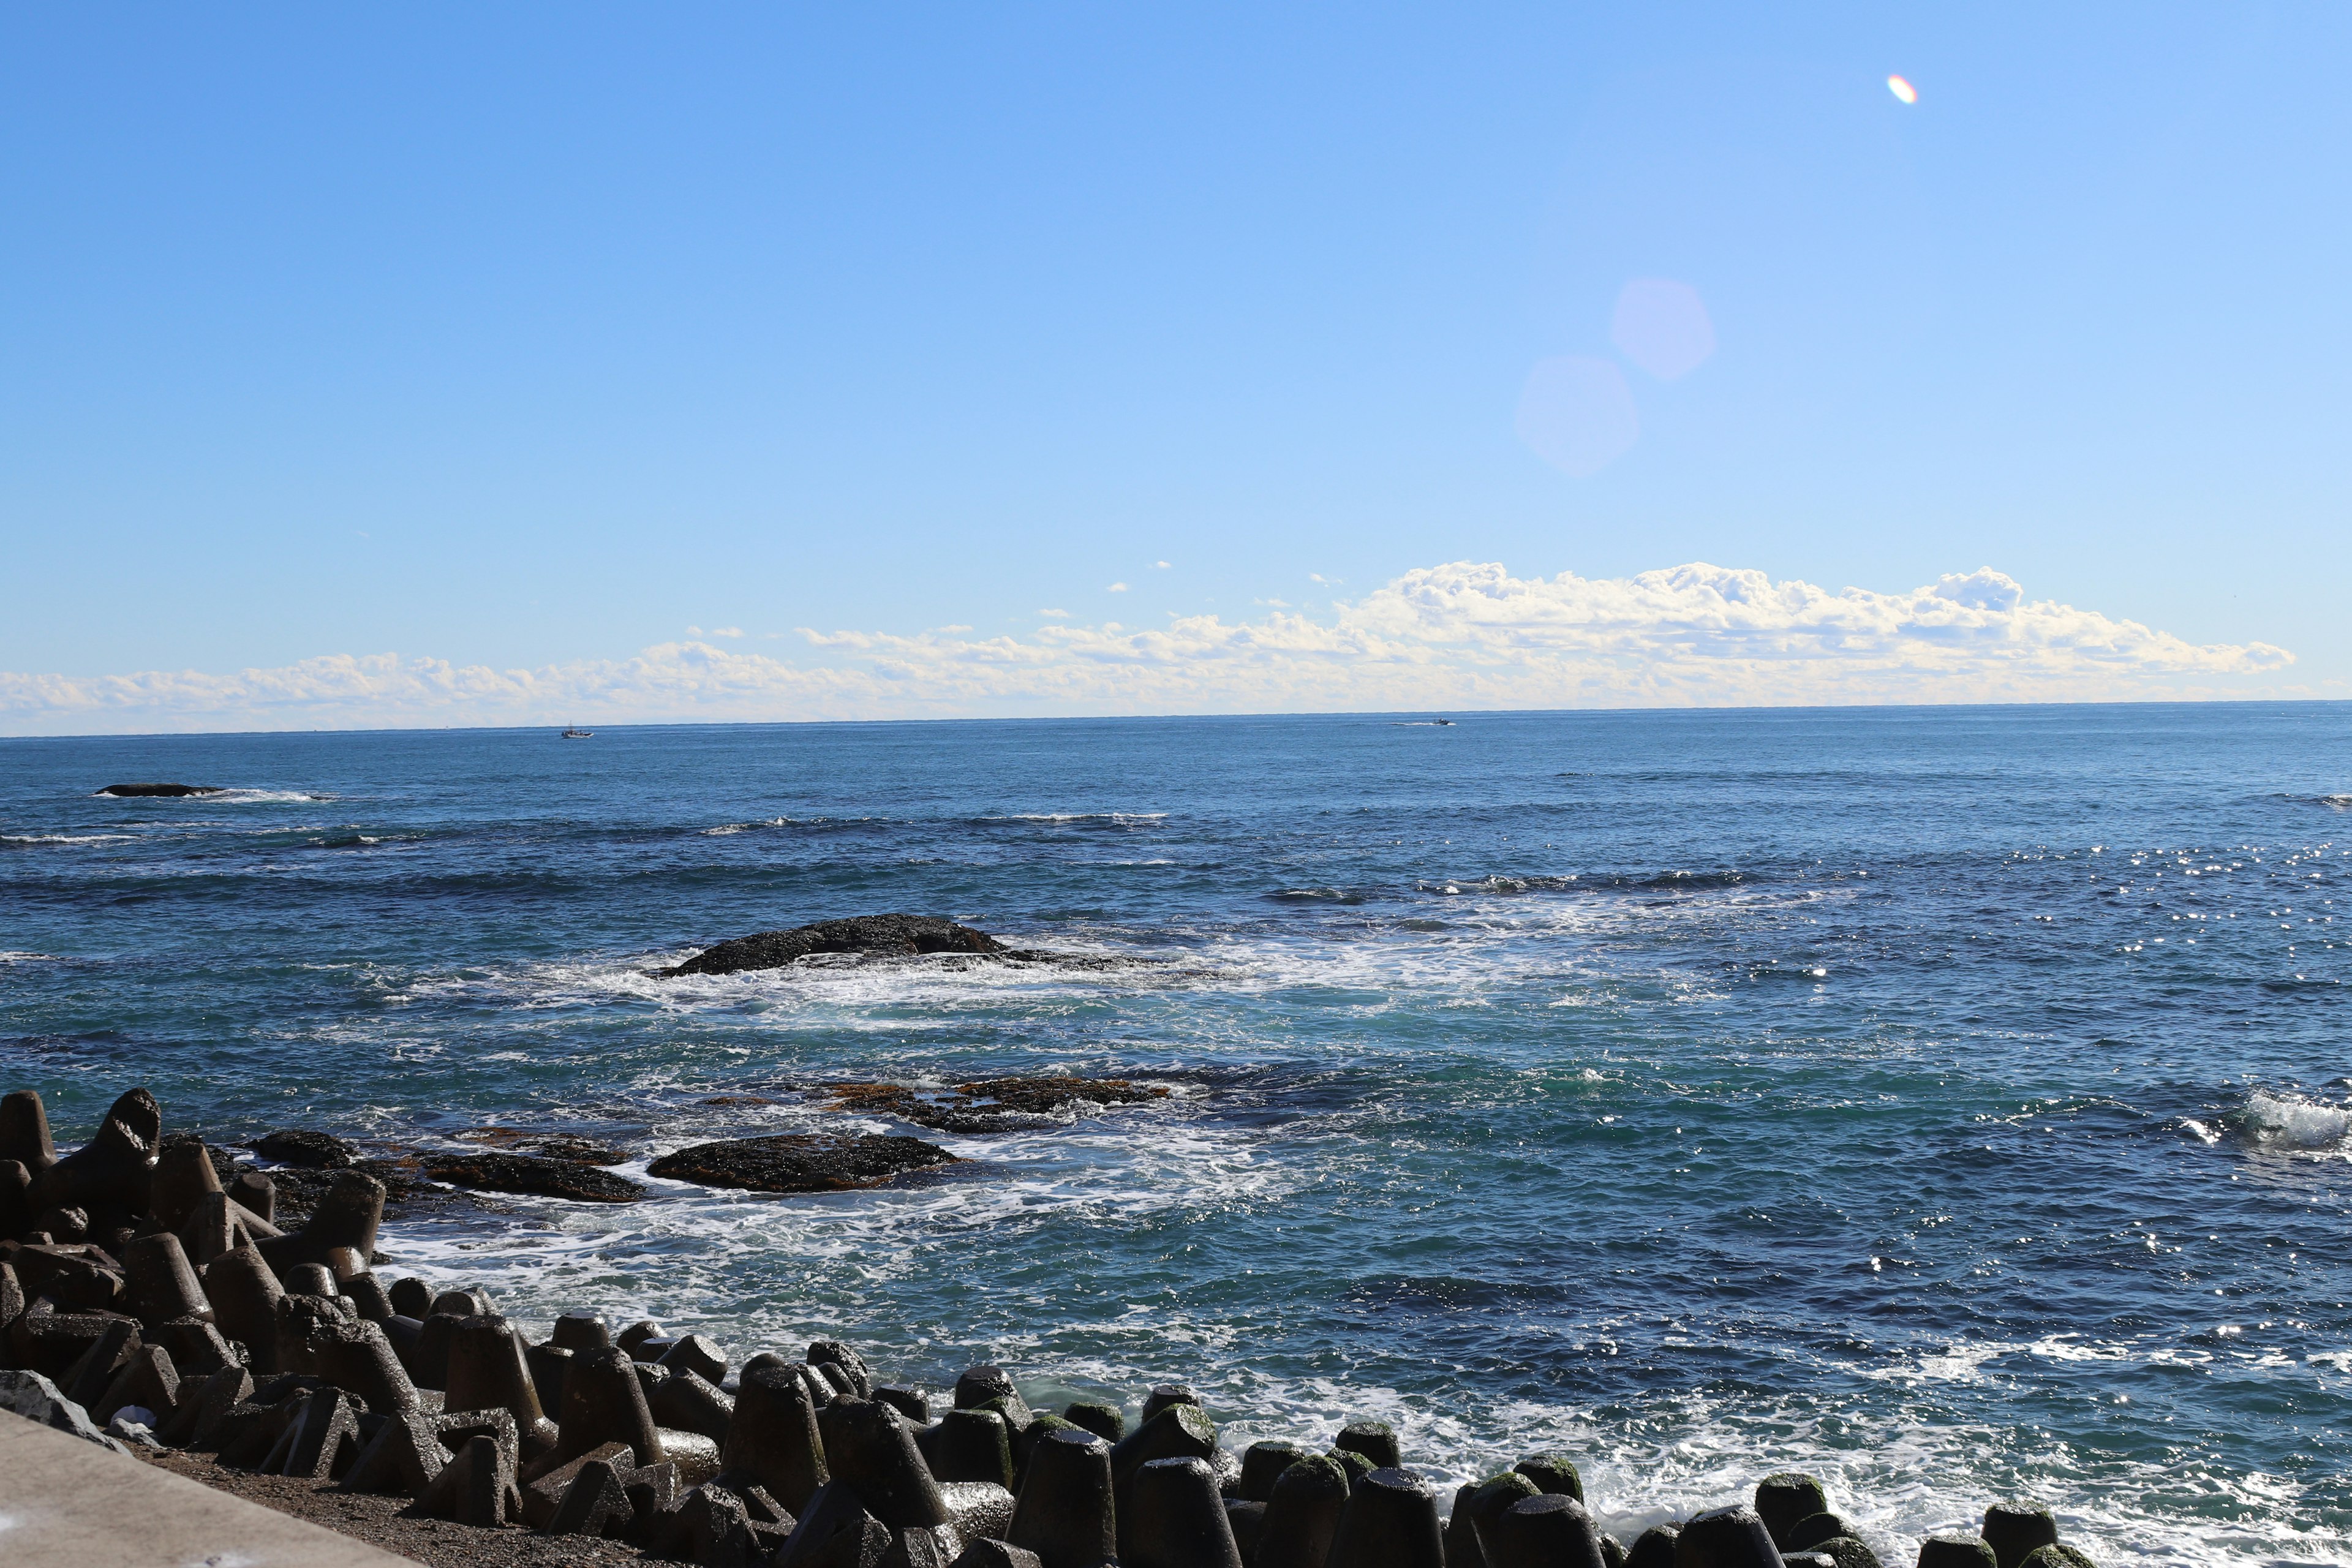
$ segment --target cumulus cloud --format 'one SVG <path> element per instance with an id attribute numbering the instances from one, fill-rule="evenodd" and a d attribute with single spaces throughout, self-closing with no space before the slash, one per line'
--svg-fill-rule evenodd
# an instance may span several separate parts
<path id="1" fill-rule="evenodd" d="M 789 660 L 691 640 L 648 647 L 633 658 L 501 669 L 389 654 L 331 656 L 231 674 L 160 671 L 95 677 L 0 673 L 0 727 L 12 732 L 634 721 L 843 719 L 998 714 L 2091 700 L 2284 694 L 2274 678 L 2294 657 L 2267 644 L 2196 645 L 2136 622 L 2027 595 L 2016 581 L 1988 568 L 1902 593 L 1840 590 L 1698 563 L 1620 579 L 1518 578 L 1498 564 L 1464 562 L 1420 569 L 1318 616 L 1288 609 L 1231 624 L 1212 614 L 1178 617 L 1162 628 L 1045 625 L 1024 636 L 971 637 L 954 627 L 916 635 L 802 628 L 806 654 Z"/>
<path id="2" fill-rule="evenodd" d="M 1124 593 L 1129 591 L 1129 584 L 1121 581 L 1109 584 L 1106 591 L 1111 593 Z"/>

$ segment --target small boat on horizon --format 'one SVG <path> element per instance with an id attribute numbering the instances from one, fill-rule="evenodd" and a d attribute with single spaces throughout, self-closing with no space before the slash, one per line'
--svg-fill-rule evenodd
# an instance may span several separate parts
<path id="1" fill-rule="evenodd" d="M 569 726 L 562 731 L 561 739 L 585 739 L 593 738 L 594 731 L 579 728 L 575 726 Z"/>

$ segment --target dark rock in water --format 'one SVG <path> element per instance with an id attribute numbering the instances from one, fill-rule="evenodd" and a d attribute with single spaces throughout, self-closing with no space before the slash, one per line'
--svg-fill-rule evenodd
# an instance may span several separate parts
<path id="1" fill-rule="evenodd" d="M 224 793 L 223 786 L 203 786 L 174 783 L 151 782 L 110 784 L 97 792 L 101 795 L 118 797 L 180 797 Z"/>
<path id="2" fill-rule="evenodd" d="M 772 1192 L 840 1191 L 876 1185 L 919 1170 L 956 1163 L 958 1159 L 944 1150 L 908 1136 L 781 1134 L 698 1144 L 660 1157 L 647 1168 L 653 1176 L 714 1186 Z"/>
<path id="3" fill-rule="evenodd" d="M 596 1166 L 609 1166 L 625 1163 L 628 1152 L 573 1134 L 531 1131 L 506 1127 L 484 1127 L 456 1133 L 457 1139 L 504 1151 Z"/>
<path id="4" fill-rule="evenodd" d="M 424 1173 L 435 1180 L 470 1189 L 564 1198 L 585 1202 L 623 1203 L 639 1201 L 646 1190 L 637 1184 L 591 1164 L 564 1160 L 489 1152 L 476 1153 L 431 1153 L 422 1159 Z"/>
<path id="5" fill-rule="evenodd" d="M 1551 1452 L 1529 1456 L 1513 1467 L 1516 1472 L 1533 1480 L 1541 1493 L 1568 1496 L 1580 1502 L 1585 1499 L 1580 1473 L 1573 1460 L 1565 1454 Z"/>
<path id="6" fill-rule="evenodd" d="M 661 972 L 666 975 L 723 974 L 784 967 L 803 957 L 817 953 L 907 957 L 942 952 L 997 956 L 1007 951 L 989 934 L 936 917 L 892 914 L 834 920 L 783 931 L 767 931 L 722 942 L 672 969 Z"/>
<path id="7" fill-rule="evenodd" d="M 268 1134 L 248 1145 L 264 1158 L 277 1163 L 305 1168 L 336 1170 L 352 1166 L 358 1156 L 353 1145 L 325 1132 L 308 1130 L 280 1130 Z"/>
<path id="8" fill-rule="evenodd" d="M 829 1087 L 833 1109 L 893 1116 L 931 1129 L 965 1134 L 1009 1131 L 1069 1121 L 1089 1110 L 1167 1098 L 1171 1091 L 1167 1086 L 1141 1084 L 1120 1079 L 1095 1079 L 1066 1076 L 998 1078 L 957 1085 L 950 1090 L 886 1083 L 842 1083 Z"/>
<path id="9" fill-rule="evenodd" d="M 1754 1507 L 1777 1546 L 1790 1546 L 1790 1533 L 1800 1521 L 1828 1511 L 1828 1502 L 1822 1485 L 1811 1477 L 1793 1472 L 1780 1472 L 1768 1477 L 1756 1487 Z"/>

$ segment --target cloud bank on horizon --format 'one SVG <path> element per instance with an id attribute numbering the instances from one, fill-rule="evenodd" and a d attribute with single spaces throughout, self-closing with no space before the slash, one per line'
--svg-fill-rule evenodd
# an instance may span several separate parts
<path id="1" fill-rule="evenodd" d="M 1841 590 L 1696 563 L 1618 579 L 1516 578 L 1501 563 L 1458 562 L 1415 570 L 1320 616 L 1286 609 L 1232 624 L 1213 615 L 1172 617 L 1163 628 L 1044 624 L 1025 635 L 972 638 L 955 627 L 917 636 L 802 629 L 809 655 L 794 661 L 695 640 L 657 644 L 631 658 L 502 669 L 395 654 L 335 655 L 228 674 L 165 670 L 92 677 L 0 672 L 0 729 L 15 733 L 527 724 L 889 719 L 1015 715 L 2183 700 L 2285 694 L 2260 679 L 2293 664 L 2294 654 L 2263 643 L 2200 646 L 2135 622 L 2026 595 L 2019 583 L 1989 567 L 1903 593 Z"/>

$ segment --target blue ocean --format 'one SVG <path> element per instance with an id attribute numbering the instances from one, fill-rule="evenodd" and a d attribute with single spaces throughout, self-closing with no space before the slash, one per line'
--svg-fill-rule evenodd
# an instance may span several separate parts
<path id="1" fill-rule="evenodd" d="M 228 1140 L 307 1126 L 379 1146 L 435 1146 L 490 1124 L 620 1143 L 652 1195 L 629 1206 L 516 1197 L 387 1225 L 388 1274 L 479 1286 L 527 1321 L 583 1303 L 750 1351 L 841 1336 L 896 1380 L 939 1389 L 975 1361 L 1005 1364 L 1035 1405 L 1191 1383 L 1236 1447 L 1262 1435 L 1325 1439 L 1354 1415 L 1396 1422 L 1410 1462 L 1450 1486 L 1540 1447 L 1578 1456 L 1597 1515 L 1617 1532 L 1738 1499 L 1769 1469 L 1810 1469 L 1890 1565 L 2000 1496 L 2039 1499 L 2098 1561 L 2352 1563 L 2352 704 L 2243 705 L 1023 721 L 425 732 L 0 741 L 0 1087 L 40 1089 L 62 1141 L 84 1137 L 114 1095 L 145 1083 L 175 1129 Z M 803 1197 L 725 1193 L 647 1178 L 647 1159 L 701 1139 L 813 1128 L 916 1131 L 968 1161 L 915 1184 Z M 652 973 L 721 939 L 847 914 L 948 915 L 1015 943 L 1133 962 L 1042 968 L 929 959 L 667 980 Z M 1001 1134 L 942 1134 L 835 1108 L 823 1086 L 1054 1073 L 1146 1079 L 1170 1095 Z M 217 796 L 116 800 L 101 785 L 152 778 L 228 786 Z"/>

